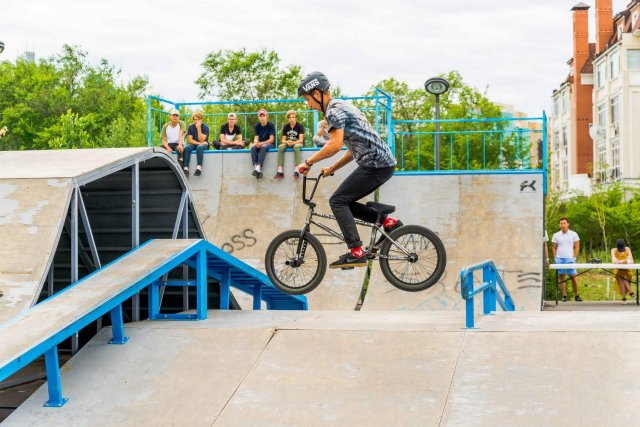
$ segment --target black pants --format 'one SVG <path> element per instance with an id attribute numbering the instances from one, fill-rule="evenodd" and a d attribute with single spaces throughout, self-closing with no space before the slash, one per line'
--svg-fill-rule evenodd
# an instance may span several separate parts
<path id="1" fill-rule="evenodd" d="M 375 222 L 377 218 L 377 212 L 363 204 L 356 201 L 372 193 L 379 187 L 391 178 L 394 172 L 395 167 L 379 168 L 371 168 L 358 166 L 356 170 L 343 181 L 331 197 L 329 201 L 332 211 L 339 225 L 347 246 L 351 249 L 362 245 L 355 223 L 354 217 L 368 222 Z"/>

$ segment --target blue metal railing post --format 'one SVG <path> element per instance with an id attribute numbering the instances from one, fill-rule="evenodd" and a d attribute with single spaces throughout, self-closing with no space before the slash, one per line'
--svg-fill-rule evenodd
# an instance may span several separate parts
<path id="1" fill-rule="evenodd" d="M 262 286 L 257 284 L 256 284 L 253 289 L 253 310 L 260 310 L 261 308 L 262 290 Z"/>
<path id="2" fill-rule="evenodd" d="M 196 288 L 197 320 L 203 320 L 207 318 L 207 262 L 206 249 L 201 249 L 197 255 L 197 271 Z"/>
<path id="3" fill-rule="evenodd" d="M 151 98 L 149 95 L 147 98 L 147 142 L 149 148 L 151 145 Z"/>
<path id="4" fill-rule="evenodd" d="M 490 265 L 485 265 L 483 268 L 483 282 L 494 284 L 486 288 L 483 292 L 483 312 L 485 315 L 489 314 L 493 311 L 495 311 L 496 305 L 496 299 L 495 280 L 494 273 Z"/>
<path id="5" fill-rule="evenodd" d="M 547 116 L 545 111 L 543 111 L 542 124 L 542 158 L 543 180 L 543 195 L 546 196 L 547 194 L 547 185 L 548 173 L 547 166 L 548 158 L 547 124 Z"/>
<path id="6" fill-rule="evenodd" d="M 474 328 L 474 302 L 473 298 L 468 298 L 466 301 L 466 328 Z M 463 280 L 465 280 L 467 291 L 468 294 L 472 294 L 474 289 L 473 278 L 473 273 L 469 273 L 471 274 L 467 274 Z"/>
<path id="7" fill-rule="evenodd" d="M 110 314 L 112 325 L 112 340 L 108 343 L 119 345 L 124 344 L 130 339 L 124 335 L 124 331 L 123 314 L 122 304 L 118 304 L 111 310 Z"/>

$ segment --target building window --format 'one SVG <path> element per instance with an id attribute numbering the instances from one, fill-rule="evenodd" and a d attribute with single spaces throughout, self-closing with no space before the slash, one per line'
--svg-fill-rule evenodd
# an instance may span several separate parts
<path id="1" fill-rule="evenodd" d="M 638 18 L 638 14 L 637 12 L 632 15 L 632 27 L 635 26 L 636 21 L 637 23 Z"/>
<path id="2" fill-rule="evenodd" d="M 597 117 L 598 121 L 597 122 L 600 127 L 604 128 L 606 125 L 606 104 L 605 102 L 601 102 L 597 107 Z"/>
<path id="3" fill-rule="evenodd" d="M 554 112 L 554 116 L 557 117 L 559 116 L 559 102 L 558 98 L 554 98 L 554 108 L 553 106 Z"/>
<path id="4" fill-rule="evenodd" d="M 567 147 L 567 127 L 565 126 L 563 126 L 562 131 L 562 136 L 561 143 L 563 148 L 566 147 Z"/>
<path id="5" fill-rule="evenodd" d="M 606 170 L 607 168 L 606 145 L 605 141 L 598 144 L 597 151 L 597 180 L 600 182 L 606 182 L 607 177 Z"/>
<path id="6" fill-rule="evenodd" d="M 619 139 L 617 138 L 612 141 L 612 162 L 611 166 L 610 179 L 617 180 L 620 176 L 620 148 Z"/>
<path id="7" fill-rule="evenodd" d="M 628 70 L 640 70 L 640 49 L 631 49 L 627 50 L 627 66 Z"/>
<path id="8" fill-rule="evenodd" d="M 606 76 L 606 62 L 602 62 L 598 64 L 596 64 L 596 88 L 600 88 L 603 87 Z"/>
<path id="9" fill-rule="evenodd" d="M 563 113 L 567 111 L 568 110 L 567 93 L 566 91 L 563 91 L 561 95 L 561 108 Z"/>
<path id="10" fill-rule="evenodd" d="M 618 135 L 619 117 L 619 95 L 615 95 L 617 96 L 612 97 L 610 101 L 610 110 L 611 124 L 614 129 L 614 135 Z"/>
<path id="11" fill-rule="evenodd" d="M 555 131 L 553 135 L 553 150 L 556 151 L 559 149 L 560 138 L 559 135 L 559 131 Z"/>
<path id="12" fill-rule="evenodd" d="M 609 57 L 609 64 L 610 76 L 611 80 L 616 79 L 619 73 L 620 64 L 619 66 L 619 54 L 617 51 L 612 53 Z"/>
<path id="13" fill-rule="evenodd" d="M 562 163 L 561 178 L 562 182 L 562 186 L 564 190 L 568 189 L 568 182 L 569 174 L 568 161 L 566 158 Z"/>
<path id="14" fill-rule="evenodd" d="M 623 25 L 619 25 L 618 28 L 618 39 L 619 41 L 622 37 L 623 31 Z"/>

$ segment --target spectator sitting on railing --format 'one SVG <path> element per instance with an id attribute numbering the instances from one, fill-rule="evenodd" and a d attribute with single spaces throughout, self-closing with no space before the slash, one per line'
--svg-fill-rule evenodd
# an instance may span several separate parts
<path id="1" fill-rule="evenodd" d="M 283 126 L 282 135 L 282 144 L 279 145 L 278 152 L 278 168 L 274 179 L 282 179 L 284 176 L 283 167 L 284 169 L 284 153 L 285 149 L 293 147 L 294 153 L 294 179 L 299 179 L 299 173 L 295 168 L 301 161 L 301 156 L 300 151 L 304 144 L 304 129 L 303 125 L 296 122 L 297 114 L 295 110 L 290 110 L 285 114 L 289 122 Z"/>
<path id="2" fill-rule="evenodd" d="M 626 297 L 627 293 L 633 298 L 635 295 L 631 288 L 631 271 L 627 269 L 617 269 L 613 271 L 616 281 L 616 287 L 622 298 L 622 304 L 626 304 Z M 612 264 L 631 264 L 634 262 L 630 248 L 625 245 L 624 239 L 618 239 L 616 243 L 616 247 L 611 249 Z"/>
<path id="3" fill-rule="evenodd" d="M 568 218 L 561 218 L 559 221 L 560 230 L 553 235 L 552 240 L 552 248 L 555 264 L 575 264 L 577 256 L 579 252 L 580 240 L 577 233 L 569 229 L 570 224 Z M 576 277 L 577 273 L 576 269 L 567 268 L 558 270 L 563 303 L 567 301 L 567 292 L 566 288 L 565 275 L 568 274 L 570 278 L 575 296 L 575 302 L 583 302 L 579 295 Z"/>
<path id="4" fill-rule="evenodd" d="M 274 148 L 275 134 L 275 127 L 273 123 L 267 121 L 268 113 L 265 109 L 260 109 L 258 112 L 259 123 L 256 124 L 254 128 L 255 134 L 254 139 L 254 143 L 251 148 L 252 161 L 254 168 L 252 175 L 259 179 L 263 177 L 262 168 L 268 149 Z"/>
<path id="5" fill-rule="evenodd" d="M 229 113 L 227 117 L 227 122 L 221 126 L 220 133 L 220 139 L 212 141 L 214 146 L 217 150 L 235 149 L 243 149 L 250 141 L 242 138 L 242 132 L 240 127 L 237 123 L 237 116 L 233 113 Z"/>
<path id="6" fill-rule="evenodd" d="M 184 145 L 184 137 L 186 129 L 186 125 L 183 120 L 179 120 L 179 110 L 173 109 L 169 112 L 170 121 L 164 124 L 161 131 L 162 145 L 168 152 L 169 154 L 173 154 L 176 150 L 178 154 L 178 161 L 182 168 Z"/>
<path id="7" fill-rule="evenodd" d="M 208 140 L 210 132 L 208 126 L 202 122 L 203 115 L 200 111 L 191 116 L 194 123 L 189 126 L 187 133 L 187 137 L 188 143 L 184 150 L 184 172 L 187 177 L 189 174 L 189 165 L 191 152 L 196 149 L 197 161 L 197 167 L 194 175 L 197 176 L 201 175 L 204 155 L 204 151 L 209 148 L 209 144 Z"/>
<path id="8" fill-rule="evenodd" d="M 330 137 L 328 131 L 328 126 L 327 122 L 323 118 L 318 124 L 318 130 L 317 134 L 313 136 L 313 141 L 317 147 L 322 147 L 326 144 Z"/>

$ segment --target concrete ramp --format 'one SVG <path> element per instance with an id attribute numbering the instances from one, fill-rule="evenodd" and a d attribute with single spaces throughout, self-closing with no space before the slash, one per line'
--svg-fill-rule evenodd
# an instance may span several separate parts
<path id="1" fill-rule="evenodd" d="M 57 150 L 35 151 L 0 151 L 0 237 L 0 317 L 0 324 L 36 303 L 54 254 L 63 226 L 74 186 L 91 180 L 91 176 L 102 176 L 131 164 L 154 156 L 153 150 L 148 148 L 125 148 L 117 149 Z"/>
<path id="2" fill-rule="evenodd" d="M 272 239 L 283 231 L 301 228 L 305 220 L 307 208 L 301 201 L 302 189 L 302 179 L 295 181 L 293 177 L 293 152 L 285 152 L 285 179 L 273 180 L 277 166 L 277 153 L 271 152 L 267 156 L 263 170 L 264 178 L 260 180 L 251 175 L 252 169 L 250 153 L 234 151 L 212 152 L 205 156 L 204 173 L 199 177 L 189 176 L 189 185 L 207 238 L 219 247 L 254 267 L 264 271 L 264 259 L 267 248 Z M 353 310 L 358 302 L 364 281 L 364 269 L 357 269 L 348 271 L 328 271 L 321 286 L 308 295 L 309 309 L 344 310 Z M 322 181 L 316 199 L 319 211 L 331 213 L 327 200 L 339 184 L 355 168 L 352 164 L 337 172 L 336 176 Z M 345 252 L 347 246 L 335 239 L 321 236 L 322 230 L 313 230 L 324 244 L 329 263 Z M 313 167 L 312 174 L 318 174 L 322 166 L 331 164 L 332 159 Z M 367 229 L 360 229 L 361 238 L 367 243 L 370 235 Z M 240 295 L 235 295 L 245 309 L 252 305 Z M 338 231 L 337 223 L 327 220 L 325 223 Z M 303 151 L 303 159 L 312 154 Z"/>
<path id="3" fill-rule="evenodd" d="M 543 263 L 542 257 L 543 209 L 542 174 L 505 174 L 446 175 L 396 175 L 380 189 L 380 201 L 397 207 L 396 215 L 406 224 L 424 225 L 437 233 L 446 247 L 448 260 L 445 274 L 438 284 L 426 291 L 414 293 L 400 291 L 388 283 L 375 262 L 362 310 L 464 310 L 465 303 L 460 296 L 460 269 L 488 259 L 493 259 L 516 304 L 516 310 L 539 310 L 541 306 Z"/>
<path id="4" fill-rule="evenodd" d="M 69 401 L 63 408 L 42 408 L 47 388 L 43 386 L 5 421 L 5 426 L 76 426 L 139 425 L 242 426 L 325 425 L 348 426 L 396 425 L 411 426 L 498 426 L 637 425 L 640 410 L 632 402 L 640 393 L 640 377 L 628 373 L 640 348 L 640 312 L 529 312 L 503 313 L 479 318 L 476 330 L 463 330 L 464 314 L 450 311 L 345 312 L 210 311 L 206 322 L 144 322 L 128 325 L 127 335 L 132 339 L 124 346 L 108 346 L 110 335 L 105 329 L 62 368 L 62 383 Z"/>

